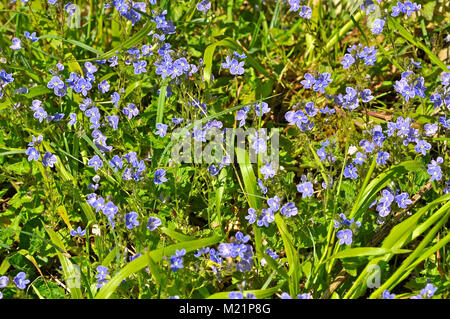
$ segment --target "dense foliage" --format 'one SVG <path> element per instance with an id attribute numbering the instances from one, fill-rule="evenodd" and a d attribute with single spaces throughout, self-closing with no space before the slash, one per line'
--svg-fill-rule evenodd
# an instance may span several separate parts
<path id="1" fill-rule="evenodd" d="M 450 111 L 450 14 L 447 0 L 402 1 L 242 0 L 213 1 L 169 0 L 130 1 L 3 0 L 0 4 L 0 292 L 2 298 L 449 298 L 450 278 L 449 226 L 450 208 L 449 143 Z M 208 161 L 202 152 L 212 140 L 226 143 L 210 152 L 216 160 Z M 182 151 L 184 162 L 174 155 L 180 140 L 189 145 Z M 234 143 L 244 131 L 246 143 Z"/>

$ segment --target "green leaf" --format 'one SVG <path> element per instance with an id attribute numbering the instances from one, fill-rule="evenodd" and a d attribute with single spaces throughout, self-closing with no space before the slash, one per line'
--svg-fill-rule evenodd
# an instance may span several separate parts
<path id="1" fill-rule="evenodd" d="M 445 72 L 447 71 L 446 65 L 429 49 L 423 44 L 421 42 L 417 41 L 415 37 L 405 28 L 393 18 L 388 18 L 388 23 L 390 24 L 390 28 L 395 30 L 399 32 L 402 37 L 404 38 L 413 45 L 423 50 L 428 56 L 430 60 L 438 66 Z"/>
<path id="2" fill-rule="evenodd" d="M 330 257 L 330 259 L 335 258 L 343 258 L 358 257 L 373 256 L 377 256 L 384 255 L 388 253 L 395 254 L 402 254 L 410 252 L 411 250 L 402 249 L 394 250 L 395 251 L 388 249 L 383 248 L 367 247 L 358 247 L 356 248 L 352 248 L 343 250 L 337 253 Z"/>
<path id="3" fill-rule="evenodd" d="M 299 292 L 300 269 L 300 259 L 297 251 L 293 243 L 293 240 L 283 219 L 280 214 L 277 213 L 275 216 L 275 221 L 280 232 L 282 238 L 288 261 L 289 265 L 289 269 L 288 274 L 290 278 L 289 281 L 289 287 L 291 296 L 297 296 Z"/>

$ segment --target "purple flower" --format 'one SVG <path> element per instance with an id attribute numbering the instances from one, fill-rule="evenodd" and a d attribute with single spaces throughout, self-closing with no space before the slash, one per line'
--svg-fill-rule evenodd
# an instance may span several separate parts
<path id="1" fill-rule="evenodd" d="M 438 157 L 436 160 L 432 160 L 431 164 L 428 164 L 428 168 L 427 171 L 430 176 L 431 174 L 431 181 L 437 180 L 438 182 L 442 177 L 442 172 L 440 167 L 439 164 L 443 163 L 443 159 L 442 157 Z"/>
<path id="2" fill-rule="evenodd" d="M 409 194 L 405 192 L 403 192 L 395 197 L 395 199 L 399 207 L 403 209 L 406 209 L 408 205 L 409 205 L 413 202 L 409 199 Z"/>
<path id="3" fill-rule="evenodd" d="M 111 116 L 106 116 L 107 120 L 111 127 L 115 130 L 117 130 L 118 126 L 119 117 L 117 115 L 113 115 Z"/>
<path id="4" fill-rule="evenodd" d="M 9 278 L 6 276 L 1 276 L 0 279 L 0 288 L 6 288 L 9 282 Z"/>
<path id="5" fill-rule="evenodd" d="M 53 154 L 49 152 L 46 152 L 43 157 L 42 162 L 42 163 L 44 166 L 45 167 L 53 167 L 55 163 L 56 165 L 57 159 L 56 155 Z"/>
<path id="6" fill-rule="evenodd" d="M 157 229 L 162 223 L 160 219 L 156 217 L 150 217 L 148 222 L 147 224 L 147 228 L 151 231 L 153 231 Z"/>
<path id="7" fill-rule="evenodd" d="M 37 150 L 36 148 L 32 147 L 28 147 L 26 151 L 25 152 L 26 155 L 28 155 L 28 161 L 35 160 L 33 161 L 38 161 L 40 156 L 40 154 Z"/>
<path id="8" fill-rule="evenodd" d="M 311 19 L 312 13 L 312 9 L 310 7 L 306 6 L 302 6 L 300 13 L 299 12 L 300 17 L 307 19 Z"/>
<path id="9" fill-rule="evenodd" d="M 428 298 L 432 297 L 435 293 L 437 289 L 433 284 L 429 283 L 420 291 L 420 293 L 423 297 Z"/>
<path id="10" fill-rule="evenodd" d="M 26 38 L 33 42 L 39 41 L 38 40 L 38 38 L 36 36 L 36 32 L 34 32 L 30 34 L 31 33 L 27 31 L 26 30 L 24 34 Z"/>
<path id="11" fill-rule="evenodd" d="M 83 230 L 79 225 L 78 228 L 75 230 L 72 229 L 70 232 L 71 236 L 84 236 L 86 234 L 86 230 Z"/>
<path id="12" fill-rule="evenodd" d="M 390 158 L 390 154 L 388 152 L 380 151 L 377 154 L 377 156 L 376 161 L 378 165 L 384 165 L 388 162 L 385 161 L 388 160 Z"/>
<path id="13" fill-rule="evenodd" d="M 366 155 L 360 152 L 357 152 L 354 159 L 353 158 L 353 163 L 358 165 L 362 165 L 365 161 L 367 157 L 366 156 Z"/>
<path id="14" fill-rule="evenodd" d="M 230 74 L 235 75 L 240 75 L 244 74 L 245 71 L 243 67 L 245 63 L 246 62 L 242 61 L 240 62 L 234 59 L 231 61 L 230 68 Z"/>
<path id="15" fill-rule="evenodd" d="M 114 92 L 111 96 L 113 104 L 117 107 L 118 107 L 118 104 L 121 97 L 120 96 L 117 92 Z"/>
<path id="16" fill-rule="evenodd" d="M 307 73 L 304 75 L 305 79 L 300 83 L 304 86 L 305 89 L 309 89 L 314 85 L 316 81 L 314 77 L 311 74 Z"/>
<path id="17" fill-rule="evenodd" d="M 110 85 L 107 80 L 105 80 L 101 81 L 98 85 L 98 89 L 102 92 L 100 93 L 105 93 L 109 91 L 110 87 Z"/>
<path id="18" fill-rule="evenodd" d="M 427 151 L 431 149 L 431 144 L 430 144 L 424 140 L 419 140 L 416 145 L 415 147 L 415 151 L 418 153 L 420 153 L 425 156 L 427 152 Z"/>
<path id="19" fill-rule="evenodd" d="M 297 185 L 297 188 L 298 192 L 302 193 L 302 198 L 311 197 L 313 194 L 314 190 L 313 186 L 311 182 L 304 182 L 304 183 Z"/>
<path id="20" fill-rule="evenodd" d="M 142 73 L 146 73 L 147 71 L 146 67 L 147 65 L 147 61 L 143 60 L 141 61 L 137 61 L 133 63 L 134 68 L 134 72 L 137 76 L 138 75 Z"/>
<path id="21" fill-rule="evenodd" d="M 69 120 L 68 125 L 72 125 L 76 124 L 77 120 L 77 115 L 75 113 L 71 113 L 69 114 L 70 122 Z"/>
<path id="22" fill-rule="evenodd" d="M 342 64 L 344 69 L 348 69 L 355 61 L 354 57 L 350 54 L 346 53 L 348 54 L 345 54 L 341 63 Z"/>
<path id="23" fill-rule="evenodd" d="M 371 30 L 373 34 L 380 34 L 383 30 L 384 24 L 385 26 L 385 21 L 381 19 L 375 19 L 372 24 L 372 26 Z"/>
<path id="24" fill-rule="evenodd" d="M 294 203 L 293 202 L 289 202 L 283 206 L 280 211 L 282 215 L 284 215 L 288 217 L 291 217 L 297 215 L 298 211 L 298 210 Z"/>
<path id="25" fill-rule="evenodd" d="M 244 293 L 238 292 L 230 292 L 228 295 L 228 299 L 244 299 L 243 294 Z"/>
<path id="26" fill-rule="evenodd" d="M 337 232 L 337 237 L 339 240 L 339 244 L 341 245 L 345 243 L 346 245 L 350 245 L 352 242 L 352 238 L 353 234 L 351 230 L 349 229 L 344 229 L 346 230 L 341 230 Z"/>
<path id="27" fill-rule="evenodd" d="M 22 49 L 21 44 L 21 40 L 18 38 L 13 38 L 12 41 L 12 45 L 9 47 L 13 50 L 18 50 Z"/>
<path id="28" fill-rule="evenodd" d="M 371 90 L 369 89 L 365 89 L 360 93 L 362 101 L 366 103 L 370 101 L 374 98 L 371 94 Z"/>
<path id="29" fill-rule="evenodd" d="M 431 136 L 434 135 L 437 131 L 438 130 L 438 126 L 436 124 L 432 124 L 428 123 L 429 124 L 425 124 L 424 128 L 426 137 L 427 136 Z"/>
<path id="30" fill-rule="evenodd" d="M 256 220 L 257 216 L 256 214 L 256 210 L 252 208 L 249 208 L 248 211 L 248 215 L 244 218 L 248 220 L 249 224 L 253 224 Z"/>
<path id="31" fill-rule="evenodd" d="M 165 177 L 166 173 L 167 172 L 163 169 L 159 169 L 155 171 L 154 178 L 154 183 L 157 184 L 161 184 L 167 181 L 167 178 Z"/>
<path id="32" fill-rule="evenodd" d="M 102 161 L 98 155 L 94 155 L 88 162 L 88 166 L 93 167 L 95 170 L 96 171 L 103 166 L 103 162 Z"/>
<path id="33" fill-rule="evenodd" d="M 197 5 L 197 10 L 203 12 L 205 14 L 209 11 L 211 7 L 211 3 L 209 1 L 203 0 L 204 1 L 200 1 Z"/>
<path id="34" fill-rule="evenodd" d="M 165 136 L 167 132 L 168 125 L 161 123 L 157 123 L 156 125 L 157 131 L 154 133 L 157 135 L 161 137 L 161 138 Z"/>
<path id="35" fill-rule="evenodd" d="M 315 81 L 313 88 L 314 91 L 318 91 L 322 93 L 323 93 L 326 91 L 324 90 L 333 80 L 330 73 L 326 73 L 320 74 L 319 72 L 319 75 L 317 79 Z"/>
<path id="36" fill-rule="evenodd" d="M 357 170 L 356 167 L 352 166 L 354 165 L 350 163 L 351 164 L 348 164 L 344 170 L 344 174 L 343 172 L 344 177 L 352 179 L 354 179 L 358 178 Z"/>
<path id="37" fill-rule="evenodd" d="M 275 170 L 272 168 L 271 163 L 268 163 L 266 164 L 260 168 L 260 173 L 264 175 L 264 180 L 266 180 L 268 178 L 273 178 L 275 175 Z"/>
<path id="38" fill-rule="evenodd" d="M 27 275 L 23 272 L 19 272 L 15 277 L 13 280 L 17 287 L 22 290 L 26 288 L 26 285 L 30 283 L 30 280 L 26 279 Z"/>
<path id="39" fill-rule="evenodd" d="M 382 294 L 382 298 L 385 299 L 394 299 L 396 295 L 394 294 L 389 293 L 389 291 L 388 290 L 384 290 Z"/>
<path id="40" fill-rule="evenodd" d="M 262 102 L 260 103 L 256 103 L 255 106 L 255 112 L 258 117 L 259 117 L 269 112 L 270 112 L 270 108 L 269 108 L 267 103 L 266 102 Z"/>
<path id="41" fill-rule="evenodd" d="M 138 215 L 136 212 L 132 211 L 132 212 L 126 214 L 125 217 L 125 221 L 126 227 L 129 229 L 133 229 L 136 225 L 136 227 L 139 226 L 139 222 L 137 221 Z"/>

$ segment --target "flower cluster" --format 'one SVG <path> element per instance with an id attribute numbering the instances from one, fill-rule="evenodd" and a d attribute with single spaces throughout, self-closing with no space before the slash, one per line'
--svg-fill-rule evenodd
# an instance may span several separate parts
<path id="1" fill-rule="evenodd" d="M 107 217 L 109 222 L 112 229 L 114 229 L 115 225 L 115 221 L 114 220 L 115 216 L 119 209 L 112 201 L 108 201 L 105 205 L 105 200 L 102 196 L 97 198 L 97 194 L 93 193 L 92 193 L 87 196 L 87 203 L 96 210 L 96 212 L 100 211 L 101 210 L 106 217 Z"/>
<path id="2" fill-rule="evenodd" d="M 241 61 L 246 58 L 246 56 L 243 52 L 243 54 L 239 54 L 238 52 L 234 51 L 232 57 L 228 56 L 226 57 L 225 62 L 221 64 L 221 68 L 225 69 L 229 69 L 231 75 L 243 75 L 245 71 L 244 68 L 245 61 Z"/>
<path id="3" fill-rule="evenodd" d="M 219 244 L 218 249 L 218 253 L 221 258 L 231 258 L 235 259 L 236 263 L 236 270 L 241 272 L 250 271 L 253 265 L 253 247 L 246 243 L 250 240 L 250 236 L 245 236 L 242 232 L 238 231 L 235 236 L 235 242 L 229 243 L 223 243 Z M 211 255 L 211 249 L 210 252 Z"/>
<path id="4" fill-rule="evenodd" d="M 301 6 L 301 2 L 305 2 L 305 0 L 289 0 L 288 2 L 290 6 L 289 11 L 291 11 L 296 12 L 300 10 L 299 14 L 300 16 L 301 17 L 309 20 L 310 18 L 311 20 L 312 13 L 312 9 L 308 6 L 305 5 Z"/>
<path id="5" fill-rule="evenodd" d="M 425 92 L 426 88 L 424 85 L 424 77 L 415 77 L 413 71 L 406 71 L 402 73 L 401 80 L 395 82 L 394 89 L 404 97 L 407 102 L 416 96 L 421 98 L 425 98 Z"/>
<path id="6" fill-rule="evenodd" d="M 391 16 L 396 17 L 401 13 L 406 14 L 409 18 L 413 12 L 418 11 L 421 9 L 421 5 L 410 1 L 406 1 L 403 3 L 398 1 L 396 6 L 393 6 Z"/>
<path id="7" fill-rule="evenodd" d="M 109 281 L 107 278 L 109 275 L 109 271 L 107 267 L 101 265 L 97 267 L 97 273 L 95 277 L 96 279 L 97 277 L 97 283 L 96 287 L 99 289 L 100 289 Z"/>
<path id="8" fill-rule="evenodd" d="M 346 218 L 345 214 L 339 214 L 340 220 L 334 220 L 334 227 L 335 229 L 346 228 L 337 231 L 336 236 L 339 240 L 339 244 L 341 245 L 345 243 L 346 245 L 350 245 L 353 241 L 353 232 L 357 230 L 361 225 L 362 224 L 358 221 L 354 222 L 354 218 L 350 219 Z"/>
<path id="9" fill-rule="evenodd" d="M 367 46 L 363 48 L 361 43 L 357 45 L 355 44 L 350 47 L 347 50 L 348 53 L 345 54 L 341 63 L 344 69 L 347 69 L 357 61 L 364 61 L 364 64 L 368 66 L 373 66 L 377 59 L 376 55 L 377 51 L 376 46 L 367 47 Z"/>
<path id="10" fill-rule="evenodd" d="M 308 89 L 312 88 L 314 92 L 315 91 L 322 92 L 320 93 L 325 93 L 325 89 L 333 80 L 330 73 L 326 72 L 327 73 L 320 73 L 315 77 L 308 73 L 307 72 L 304 76 L 304 80 L 301 81 L 301 84 L 305 87 L 303 88 Z"/>
<path id="11" fill-rule="evenodd" d="M 170 257 L 170 264 L 171 262 L 170 269 L 174 272 L 175 272 L 184 267 L 183 263 L 183 259 L 182 257 L 186 254 L 186 250 L 184 248 L 180 250 L 176 249 L 176 253 Z"/>

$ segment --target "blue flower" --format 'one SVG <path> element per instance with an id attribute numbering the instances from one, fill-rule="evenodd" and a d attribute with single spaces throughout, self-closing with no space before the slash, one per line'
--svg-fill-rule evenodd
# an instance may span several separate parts
<path id="1" fill-rule="evenodd" d="M 382 294 L 382 298 L 385 299 L 394 299 L 396 295 L 396 294 L 391 293 L 390 294 L 388 290 L 384 290 Z"/>
<path id="2" fill-rule="evenodd" d="M 72 229 L 70 232 L 71 236 L 84 236 L 86 234 L 86 230 L 83 230 L 79 225 L 78 228 L 75 230 Z"/>
<path id="3" fill-rule="evenodd" d="M 228 299 L 244 299 L 243 294 L 244 293 L 238 292 L 230 292 L 228 295 Z"/>
<path id="4" fill-rule="evenodd" d="M 424 128 L 426 137 L 427 136 L 431 136 L 434 135 L 437 131 L 438 130 L 438 126 L 436 124 L 432 124 L 428 123 L 429 124 L 425 124 Z"/>
<path id="5" fill-rule="evenodd" d="M 126 214 L 125 217 L 125 221 L 126 227 L 129 229 L 133 229 L 136 225 L 136 227 L 139 226 L 139 221 L 137 221 L 138 215 L 136 212 L 132 211 L 132 212 Z"/>
<path id="6" fill-rule="evenodd" d="M 395 199 L 399 207 L 403 209 L 406 209 L 408 205 L 409 205 L 413 202 L 409 199 L 409 194 L 405 192 L 403 192 L 395 197 Z"/>
<path id="7" fill-rule="evenodd" d="M 302 193 L 302 198 L 311 197 L 313 194 L 314 190 L 313 186 L 311 182 L 304 182 L 304 183 L 297 185 L 297 188 L 298 192 Z"/>
<path id="8" fill-rule="evenodd" d="M 118 126 L 119 117 L 117 115 L 113 115 L 111 116 L 106 116 L 107 120 L 111 127 L 115 130 L 117 130 Z"/>
<path id="9" fill-rule="evenodd" d="M 350 245 L 352 242 L 352 238 L 353 234 L 351 230 L 352 229 L 344 229 L 346 230 L 341 230 L 337 232 L 337 235 L 336 235 L 339 240 L 339 244 L 341 245 L 345 243 L 346 245 Z"/>
<path id="10" fill-rule="evenodd" d="M 132 119 L 133 117 L 138 115 L 139 114 L 139 110 L 136 106 L 136 105 L 131 103 L 124 107 L 122 111 L 124 115 L 125 115 L 129 118 L 127 119 Z"/>
<path id="11" fill-rule="evenodd" d="M 156 217 L 150 217 L 147 224 L 147 228 L 151 231 L 153 231 L 157 229 L 162 223 L 160 219 Z"/>
<path id="12" fill-rule="evenodd" d="M 103 166 L 103 162 L 102 161 L 98 155 L 94 155 L 88 162 L 88 166 L 93 167 L 95 170 L 96 171 Z"/>
<path id="13" fill-rule="evenodd" d="M 290 0 L 288 1 L 290 6 L 290 7 L 288 11 L 292 11 L 297 12 L 300 8 L 300 0 Z"/>
<path id="14" fill-rule="evenodd" d="M 18 50 L 22 49 L 21 44 L 21 40 L 18 38 L 13 38 L 12 41 L 12 45 L 9 47 L 13 50 Z"/>
<path id="15" fill-rule="evenodd" d="M 366 156 L 366 155 L 360 152 L 357 152 L 354 159 L 353 158 L 353 163 L 358 165 L 362 165 L 365 161 L 367 157 Z"/>
<path id="16" fill-rule="evenodd" d="M 371 30 L 373 34 L 380 34 L 383 30 L 384 24 L 385 26 L 385 21 L 381 19 L 375 19 L 372 24 L 372 26 Z"/>
<path id="17" fill-rule="evenodd" d="M 17 287 L 22 290 L 26 288 L 26 284 L 27 286 L 30 282 L 31 281 L 26 278 L 28 276 L 23 272 L 19 272 L 15 277 L 13 280 Z"/>
<path id="18" fill-rule="evenodd" d="M 68 125 L 72 125 L 76 124 L 77 120 L 77 115 L 75 113 L 71 113 L 69 114 L 70 122 L 69 120 Z"/>
<path id="19" fill-rule="evenodd" d="M 432 297 L 435 293 L 437 289 L 433 284 L 429 283 L 420 291 L 420 293 L 423 297 L 428 298 Z"/>
<path id="20" fill-rule="evenodd" d="M 268 163 L 266 164 L 260 168 L 260 173 L 264 175 L 264 180 L 266 180 L 268 178 L 273 178 L 275 175 L 275 170 L 272 168 L 271 163 Z"/>
<path id="21" fill-rule="evenodd" d="M 33 42 L 37 42 L 38 40 L 38 38 L 36 36 L 36 32 L 34 32 L 30 34 L 31 33 L 27 31 L 26 30 L 24 34 L 26 38 Z"/>
<path id="22" fill-rule="evenodd" d="M 427 151 L 431 149 L 431 144 L 430 144 L 424 140 L 420 140 L 418 141 L 417 142 L 415 148 L 414 148 L 417 153 L 420 153 L 425 156 L 427 152 Z"/>
<path id="23" fill-rule="evenodd" d="M 390 155 L 388 152 L 380 151 L 377 154 L 377 156 L 376 161 L 378 165 L 385 165 L 387 163 L 386 160 L 389 159 Z"/>
<path id="24" fill-rule="evenodd" d="M 166 171 L 163 169 L 158 169 L 155 171 L 154 178 L 154 183 L 157 184 L 161 184 L 167 181 L 167 178 L 163 176 L 167 175 L 166 174 Z"/>
<path id="25" fill-rule="evenodd" d="M 439 164 L 443 163 L 443 159 L 442 157 L 438 157 L 436 160 L 432 160 L 431 164 L 428 164 L 427 174 L 431 175 L 431 181 L 437 180 L 438 182 L 442 177 L 442 172 L 440 167 Z"/>
<path id="26" fill-rule="evenodd" d="M 0 279 L 0 288 L 6 288 L 9 282 L 9 278 L 6 276 L 1 276 Z"/>
<path id="27" fill-rule="evenodd" d="M 33 161 L 38 161 L 40 156 L 40 154 L 37 150 L 36 148 L 32 147 L 28 147 L 26 151 L 25 152 L 26 155 L 28 155 L 28 161 L 35 160 Z"/>
<path id="28" fill-rule="evenodd" d="M 121 97 L 120 96 L 118 93 L 119 92 L 115 92 L 111 95 L 112 101 L 112 102 L 117 108 Z"/>
<path id="29" fill-rule="evenodd" d="M 258 117 L 259 117 L 269 112 L 270 112 L 270 108 L 269 108 L 267 103 L 266 102 L 262 102 L 260 103 L 256 103 L 255 106 L 255 112 Z"/>
<path id="30" fill-rule="evenodd" d="M 43 157 L 42 162 L 42 163 L 44 166 L 45 167 L 53 167 L 55 163 L 56 165 L 57 159 L 56 155 L 53 154 L 49 152 L 46 152 Z"/>
<path id="31" fill-rule="evenodd" d="M 310 7 L 306 6 L 302 6 L 300 13 L 299 12 L 300 17 L 307 19 L 311 19 L 312 13 L 312 9 Z"/>
<path id="32" fill-rule="evenodd" d="M 212 4 L 208 1 L 204 0 L 198 3 L 196 7 L 198 11 L 202 11 L 205 15 L 209 9 L 210 11 L 211 5 Z"/>
<path id="33" fill-rule="evenodd" d="M 107 80 L 105 80 L 101 81 L 98 85 L 98 89 L 102 92 L 100 93 L 105 93 L 109 91 L 110 87 L 110 85 Z"/>
<path id="34" fill-rule="evenodd" d="M 343 175 L 347 178 L 354 179 L 358 178 L 357 170 L 356 167 L 352 166 L 354 165 L 350 163 L 345 167 Z"/>
<path id="35" fill-rule="evenodd" d="M 301 82 L 305 89 L 309 89 L 314 85 L 316 81 L 314 77 L 311 74 L 307 73 L 304 76 L 305 79 L 302 81 Z"/>
<path id="36" fill-rule="evenodd" d="M 256 214 L 256 210 L 252 208 L 249 208 L 248 211 L 248 215 L 244 218 L 248 220 L 249 224 L 253 224 L 256 220 L 257 216 Z"/>
<path id="37" fill-rule="evenodd" d="M 240 62 L 234 59 L 231 62 L 229 69 L 230 70 L 230 74 L 235 75 L 240 75 L 244 74 L 245 71 L 243 67 L 245 63 L 246 62 L 242 61 Z"/>
<path id="38" fill-rule="evenodd" d="M 322 73 L 324 74 L 319 73 L 319 75 L 315 81 L 313 88 L 314 91 L 318 91 L 322 93 L 323 93 L 326 91 L 324 90 L 333 80 L 330 73 Z"/>
<path id="39" fill-rule="evenodd" d="M 173 272 L 175 272 L 184 267 L 183 264 L 183 259 L 181 257 L 175 256 L 171 256 L 171 260 L 170 258 L 171 263 L 170 267 Z"/>
<path id="40" fill-rule="evenodd" d="M 348 69 L 355 61 L 354 57 L 350 54 L 346 53 L 348 54 L 345 54 L 341 63 L 342 64 L 344 69 Z"/>
<path id="41" fill-rule="evenodd" d="M 157 123 L 156 125 L 157 131 L 154 133 L 157 135 L 161 137 L 161 138 L 165 136 L 167 132 L 168 125 L 161 123 Z"/>
<path id="42" fill-rule="evenodd" d="M 283 206 L 280 211 L 282 215 L 284 215 L 288 217 L 291 217 L 297 215 L 298 211 L 297 206 L 296 208 L 295 203 L 291 202 L 289 202 Z"/>
<path id="43" fill-rule="evenodd" d="M 141 61 L 137 61 L 133 63 L 134 68 L 134 72 L 137 76 L 138 75 L 142 73 L 146 73 L 147 71 L 146 67 L 147 65 L 147 61 L 143 60 Z"/>

